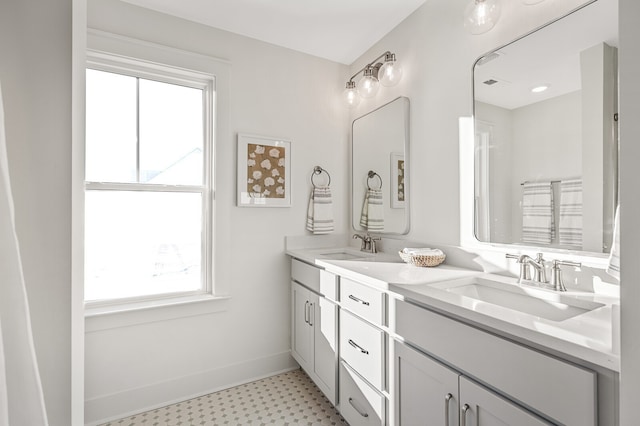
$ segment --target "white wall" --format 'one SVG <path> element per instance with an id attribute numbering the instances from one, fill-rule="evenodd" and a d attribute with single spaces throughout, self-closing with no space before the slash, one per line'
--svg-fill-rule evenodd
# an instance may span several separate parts
<path id="1" fill-rule="evenodd" d="M 289 262 L 283 251 L 285 235 L 303 235 L 313 166 L 320 165 L 332 175 L 336 233 L 346 233 L 350 227 L 348 219 L 347 114 L 340 97 L 348 67 L 243 37 L 146 10 L 115 0 L 89 1 L 88 27 L 229 60 L 229 105 L 223 105 L 227 131 L 217 142 L 216 161 L 216 212 L 220 231 L 218 241 L 228 242 L 217 247 L 216 276 L 226 280 L 232 296 L 223 312 L 205 314 L 112 329 L 88 331 L 86 337 L 86 413 L 88 422 L 111 417 L 199 394 L 294 366 L 289 354 Z M 292 208 L 236 208 L 236 132 L 288 138 L 292 141 Z"/>
<path id="2" fill-rule="evenodd" d="M 81 354 L 83 342 L 76 340 L 77 326 L 72 337 L 72 311 L 78 312 L 78 290 L 72 288 L 71 220 L 72 216 L 71 174 L 72 166 L 72 5 L 81 9 L 82 3 L 69 0 L 33 1 L 9 0 L 0 2 L 0 79 L 3 90 L 9 163 L 15 206 L 17 231 L 31 312 L 34 341 L 50 424 L 54 426 L 67 426 L 72 424 L 72 408 L 74 421 L 78 424 L 77 407 L 72 407 L 72 374 L 78 384 L 78 368 L 82 376 Z M 72 367 L 72 345 L 73 361 L 79 362 Z"/>

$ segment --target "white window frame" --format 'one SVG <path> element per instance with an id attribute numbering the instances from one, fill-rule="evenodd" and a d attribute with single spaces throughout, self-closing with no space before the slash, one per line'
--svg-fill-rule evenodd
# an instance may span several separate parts
<path id="1" fill-rule="evenodd" d="M 216 295 L 214 281 L 214 160 L 216 98 L 216 76 L 205 73 L 99 51 L 88 50 L 87 55 L 87 69 L 93 69 L 195 88 L 203 90 L 203 123 L 204 129 L 203 164 L 203 186 L 183 185 L 164 185 L 137 183 L 121 183 L 85 182 L 85 191 L 113 190 L 202 193 L 202 227 L 203 231 L 202 248 L 202 286 L 200 290 L 115 299 L 106 301 L 85 301 L 86 317 L 113 313 L 126 312 L 130 315 L 132 311 L 141 310 L 148 311 L 149 308 L 179 305 L 192 302 L 203 302 L 228 298 L 224 296 Z M 185 316 L 173 308 L 174 313 L 169 316 Z M 98 325 L 97 329 L 111 327 Z M 145 322 L 148 320 L 134 320 L 134 322 Z"/>

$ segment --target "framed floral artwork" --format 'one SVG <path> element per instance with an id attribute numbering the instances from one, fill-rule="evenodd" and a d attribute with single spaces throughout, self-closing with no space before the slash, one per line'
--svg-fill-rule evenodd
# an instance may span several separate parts
<path id="1" fill-rule="evenodd" d="M 238 157 L 237 178 L 237 206 L 266 207 L 291 207 L 291 142 L 283 139 L 245 134 L 238 134 L 237 153 Z"/>
<path id="2" fill-rule="evenodd" d="M 404 153 L 392 152 L 390 156 L 391 160 L 391 208 L 405 208 L 405 184 L 404 180 L 405 176 L 404 163 L 405 162 Z"/>

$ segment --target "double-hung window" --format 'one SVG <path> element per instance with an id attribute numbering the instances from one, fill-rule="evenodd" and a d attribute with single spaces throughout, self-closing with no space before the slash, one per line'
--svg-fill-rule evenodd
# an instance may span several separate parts
<path id="1" fill-rule="evenodd" d="M 95 61 L 89 63 L 86 76 L 85 257 L 85 300 L 89 305 L 112 304 L 204 295 L 212 291 L 212 192 L 213 78 L 163 66 L 132 62 Z"/>

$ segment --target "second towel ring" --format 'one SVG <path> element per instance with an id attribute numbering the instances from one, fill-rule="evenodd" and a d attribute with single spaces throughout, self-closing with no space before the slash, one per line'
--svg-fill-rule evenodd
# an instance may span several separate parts
<path id="1" fill-rule="evenodd" d="M 328 180 L 327 187 L 330 186 L 331 182 L 331 177 L 329 173 L 326 170 L 319 166 L 315 166 L 313 171 L 311 175 L 311 182 L 314 188 L 318 187 L 317 186 L 314 181 L 314 177 L 323 173 L 323 172 L 327 174 Z"/>
<path id="2" fill-rule="evenodd" d="M 382 189 L 383 184 L 381 176 L 375 172 L 371 170 L 368 172 L 367 185 L 367 186 L 369 190 L 373 189 L 370 187 L 370 180 L 376 177 L 379 179 L 380 185 L 378 189 Z"/>

